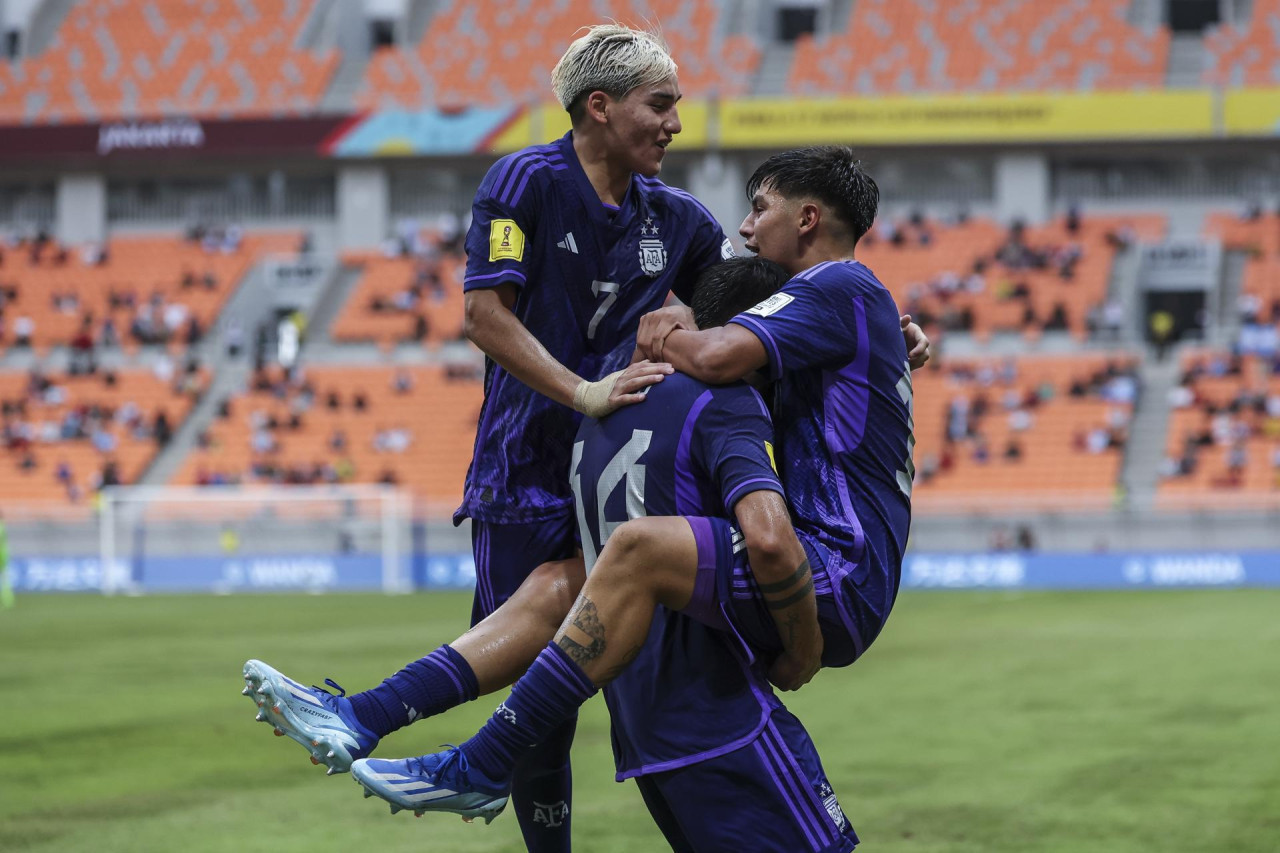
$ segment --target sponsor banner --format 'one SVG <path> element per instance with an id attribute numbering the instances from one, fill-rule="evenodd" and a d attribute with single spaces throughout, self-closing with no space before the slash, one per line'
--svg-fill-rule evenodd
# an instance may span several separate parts
<path id="1" fill-rule="evenodd" d="M 902 588 L 1126 589 L 1133 588 L 1280 586 L 1280 552 L 1255 551 L 1251 552 L 1071 554 L 968 553 L 963 554 L 911 553 L 903 562 Z"/>
<path id="2" fill-rule="evenodd" d="M 1245 135 L 1280 136 L 1280 88 L 1264 89 L 1243 89 L 1226 91 L 1223 96 L 1223 128 L 1227 135 Z"/>
<path id="3" fill-rule="evenodd" d="M 173 159 L 228 155 L 234 156 L 324 154 L 331 139 L 341 134 L 355 117 L 342 116 L 292 118 L 218 119 L 174 118 L 125 120 L 83 124 L 6 126 L 0 129 L 0 162 L 55 160 L 62 162 L 98 162 L 104 159 Z"/>
<path id="4" fill-rule="evenodd" d="M 1124 93 L 908 96 L 873 98 L 799 99 L 748 99 L 725 102 L 719 110 L 719 142 L 723 147 L 752 148 L 828 143 L 943 144 L 965 142 L 1005 142 L 1207 137 L 1213 135 L 1213 96 L 1208 92 L 1151 92 Z"/>
<path id="5" fill-rule="evenodd" d="M 383 566 L 380 554 L 359 553 L 351 554 L 291 554 L 173 557 L 151 557 L 136 561 L 118 558 L 105 578 L 99 557 L 65 558 L 24 557 L 15 559 L 10 569 L 15 590 L 22 592 L 79 592 L 103 590 L 153 592 L 339 591 L 376 590 L 383 589 Z M 475 578 L 474 560 L 468 552 L 404 558 L 415 589 L 472 588 Z"/>
<path id="6" fill-rule="evenodd" d="M 490 139 L 486 150 L 492 153 L 505 154 L 536 144 L 543 144 L 561 137 L 572 128 L 567 112 L 556 102 L 533 107 L 512 118 L 510 123 Z M 707 146 L 710 140 L 709 129 L 710 108 L 708 103 L 696 101 L 688 102 L 682 100 L 678 108 L 683 130 L 675 138 L 669 151 L 702 149 Z"/>
<path id="7" fill-rule="evenodd" d="M 1209 291 L 1216 287 L 1221 270 L 1222 258 L 1221 242 L 1189 238 L 1165 240 L 1159 243 L 1142 245 L 1139 277 L 1140 285 L 1144 290 L 1167 291 Z"/>
<path id="8" fill-rule="evenodd" d="M 335 157 L 387 157 L 461 155 L 489 151 L 494 139 L 502 135 L 511 124 L 516 123 L 524 112 L 521 108 L 505 106 L 493 108 L 473 108 L 452 111 L 435 109 L 413 111 L 391 110 L 368 115 L 353 126 L 330 147 Z"/>

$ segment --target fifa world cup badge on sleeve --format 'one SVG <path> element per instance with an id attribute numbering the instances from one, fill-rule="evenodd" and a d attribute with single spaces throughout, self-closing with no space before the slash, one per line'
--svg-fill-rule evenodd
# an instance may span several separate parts
<path id="1" fill-rule="evenodd" d="M 525 245 L 525 236 L 520 228 L 513 220 L 505 219 L 496 219 L 491 222 L 489 245 L 489 261 L 508 260 L 522 261 Z"/>

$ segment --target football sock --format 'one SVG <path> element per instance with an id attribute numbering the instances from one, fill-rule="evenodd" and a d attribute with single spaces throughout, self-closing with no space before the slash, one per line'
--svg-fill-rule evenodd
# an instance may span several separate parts
<path id="1" fill-rule="evenodd" d="M 582 669 L 553 641 L 540 654 L 525 674 L 514 684 L 509 698 L 502 703 L 477 734 L 461 746 L 469 761 L 493 781 L 509 780 L 521 757 L 574 715 L 579 707 L 598 690 Z"/>
<path id="2" fill-rule="evenodd" d="M 511 806 L 517 818 L 528 853 L 571 853 L 571 835 L 572 775 L 570 761 L 570 750 L 577 723 L 577 715 L 559 725 L 539 744 L 517 762 L 511 786 Z"/>
<path id="3" fill-rule="evenodd" d="M 424 657 L 408 665 L 373 689 L 350 696 L 353 712 L 359 722 L 380 738 L 421 718 L 429 717 L 476 698 L 478 694 L 478 684 L 473 670 L 463 656 L 446 644 Z"/>

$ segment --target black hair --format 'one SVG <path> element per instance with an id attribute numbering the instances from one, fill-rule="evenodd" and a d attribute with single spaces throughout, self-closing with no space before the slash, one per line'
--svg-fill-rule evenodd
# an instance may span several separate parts
<path id="1" fill-rule="evenodd" d="M 763 185 L 787 199 L 811 198 L 819 202 L 849 230 L 854 245 L 872 227 L 880 200 L 878 187 L 848 146 L 829 145 L 794 149 L 771 156 L 758 167 L 747 184 L 747 198 L 751 201 Z"/>
<path id="2" fill-rule="evenodd" d="M 736 257 L 714 265 L 703 272 L 696 283 L 690 306 L 700 329 L 722 326 L 735 316 L 770 297 L 788 281 L 789 277 L 785 270 L 775 262 L 759 257 Z"/>

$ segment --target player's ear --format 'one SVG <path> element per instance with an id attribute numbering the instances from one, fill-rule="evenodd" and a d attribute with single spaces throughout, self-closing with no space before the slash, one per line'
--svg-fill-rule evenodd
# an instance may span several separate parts
<path id="1" fill-rule="evenodd" d="M 608 111 L 614 100 L 608 94 L 600 90 L 596 90 L 587 95 L 585 102 L 585 118 L 589 123 L 606 124 L 608 120 Z"/>
<path id="2" fill-rule="evenodd" d="M 817 227 L 821 220 L 822 216 L 821 208 L 816 204 L 812 202 L 804 202 L 798 206 L 797 215 L 797 223 L 799 234 L 804 235 L 810 233 Z"/>

